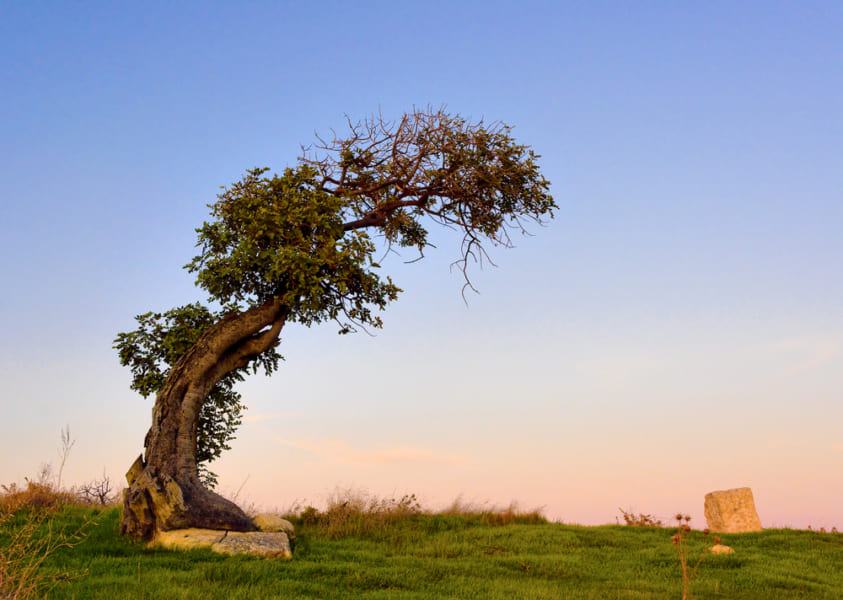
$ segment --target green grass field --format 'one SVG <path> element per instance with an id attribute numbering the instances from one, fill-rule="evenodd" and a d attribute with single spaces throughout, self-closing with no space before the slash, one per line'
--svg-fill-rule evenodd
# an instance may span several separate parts
<path id="1" fill-rule="evenodd" d="M 120 510 L 65 507 L 54 514 L 51 536 L 70 533 L 89 520 L 86 537 L 73 548 L 58 548 L 39 567 L 48 587 L 48 599 L 233 599 L 358 598 L 643 599 L 682 598 L 682 580 L 677 551 L 670 541 L 675 528 L 615 526 L 587 527 L 550 523 L 497 525 L 475 516 L 414 514 L 373 528 L 345 532 L 315 523 L 299 523 L 294 559 L 286 560 L 219 556 L 208 550 L 179 552 L 151 548 L 118 535 Z M 773 599 L 843 599 L 843 534 L 788 530 L 768 530 L 760 533 L 723 535 L 723 542 L 736 550 L 734 555 L 706 555 L 690 588 L 694 598 Z M 21 515 L 0 525 L 0 549 L 22 522 Z M 703 533 L 692 532 L 689 551 L 694 559 L 703 549 Z M 41 523 L 38 535 L 47 535 L 47 524 Z"/>

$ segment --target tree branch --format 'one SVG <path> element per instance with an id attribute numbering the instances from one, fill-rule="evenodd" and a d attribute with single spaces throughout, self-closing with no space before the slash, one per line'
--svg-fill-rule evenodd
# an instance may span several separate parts
<path id="1" fill-rule="evenodd" d="M 283 311 L 272 324 L 269 329 L 243 339 L 231 347 L 221 356 L 213 367 L 207 372 L 206 379 L 213 382 L 211 387 L 229 372 L 245 367 L 262 353 L 271 348 L 276 344 L 281 330 L 286 322 L 287 313 Z"/>

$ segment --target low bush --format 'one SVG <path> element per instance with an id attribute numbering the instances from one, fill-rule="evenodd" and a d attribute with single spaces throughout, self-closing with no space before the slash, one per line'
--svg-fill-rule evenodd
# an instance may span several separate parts
<path id="1" fill-rule="evenodd" d="M 60 490 L 50 483 L 43 481 L 33 481 L 25 478 L 25 485 L 20 486 L 15 483 L 7 485 L 0 485 L 0 515 L 5 515 L 27 509 L 33 510 L 52 509 L 67 505 L 76 503 L 78 499 L 73 491 Z"/>
<path id="2" fill-rule="evenodd" d="M 662 527 L 664 526 L 663 522 L 652 515 L 643 513 L 636 514 L 630 511 L 630 512 L 625 511 L 619 507 L 619 511 L 622 513 L 625 525 L 643 527 Z"/>
<path id="3" fill-rule="evenodd" d="M 423 507 L 415 494 L 407 494 L 397 498 L 381 498 L 367 493 L 349 489 L 336 491 L 328 499 L 326 508 L 322 511 L 312 506 L 294 507 L 285 517 L 304 528 L 316 530 L 322 536 L 332 539 L 355 537 L 382 539 L 391 526 L 422 530 L 446 528 L 451 529 L 457 526 L 482 525 L 500 526 L 514 524 L 526 525 L 548 523 L 540 510 L 522 511 L 514 503 L 504 508 L 470 505 L 458 499 L 442 510 L 434 511 Z"/>

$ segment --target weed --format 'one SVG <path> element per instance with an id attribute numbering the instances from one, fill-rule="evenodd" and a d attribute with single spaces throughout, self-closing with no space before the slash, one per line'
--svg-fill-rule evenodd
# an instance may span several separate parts
<path id="1" fill-rule="evenodd" d="M 828 531 L 825 527 L 821 527 L 817 529 L 813 529 L 810 523 L 807 527 L 808 532 L 809 531 L 814 531 L 820 533 L 838 533 L 838 530 L 836 526 L 830 527 L 832 528 Z"/>
<path id="2" fill-rule="evenodd" d="M 24 478 L 25 486 L 14 483 L 0 485 L 0 600 L 23 600 L 39 596 L 59 583 L 81 576 L 85 571 L 65 571 L 57 574 L 45 573 L 42 568 L 45 561 L 59 549 L 73 547 L 82 542 L 89 527 L 96 523 L 87 515 L 77 527 L 68 529 L 57 524 L 65 521 L 64 509 L 82 503 L 92 504 L 95 500 L 104 505 L 113 501 L 110 479 L 104 474 L 102 479 L 83 486 L 80 491 L 63 489 L 61 485 L 63 470 L 74 443 L 68 426 L 61 430 L 60 464 L 54 483 L 51 464 L 43 464 L 36 479 Z"/>
<path id="3" fill-rule="evenodd" d="M 652 515 L 642 513 L 636 514 L 625 511 L 621 508 L 619 509 L 623 516 L 626 525 L 630 526 L 647 527 L 664 527 L 663 522 Z"/>
<path id="4" fill-rule="evenodd" d="M 707 544 L 708 540 L 709 530 L 706 528 L 703 532 L 705 536 L 705 548 L 699 557 L 693 568 L 690 568 L 688 563 L 690 558 L 688 547 L 688 540 L 692 530 L 689 524 L 691 520 L 690 515 L 684 515 L 678 512 L 675 517 L 678 525 L 678 532 L 672 536 L 672 542 L 677 548 L 682 571 L 683 585 L 683 593 L 682 600 L 688 600 L 692 597 L 690 591 L 690 584 L 696 578 L 699 567 L 708 550 Z M 715 544 L 719 544 L 720 539 L 716 536 L 714 539 Z"/>
<path id="5" fill-rule="evenodd" d="M 20 506 L 20 500 L 22 496 L 29 503 L 15 511 L 4 510 L 0 515 L 0 598 L 11 600 L 23 600 L 36 597 L 59 583 L 82 575 L 83 573 L 64 572 L 57 574 L 46 574 L 41 571 L 41 566 L 47 558 L 61 548 L 70 548 L 80 543 L 85 536 L 85 530 L 93 523 L 88 518 L 76 529 L 69 533 L 56 527 L 56 516 L 64 499 L 62 494 L 54 490 L 52 502 L 43 502 L 47 491 L 42 489 L 43 484 L 30 483 L 30 488 L 35 487 L 36 491 L 18 491 L 15 486 L 3 486 L 5 500 L 11 495 L 17 499 L 12 503 L 4 502 L 3 507 Z"/>
<path id="6" fill-rule="evenodd" d="M 62 446 L 60 450 L 60 464 L 57 476 L 56 489 L 62 489 L 62 475 L 68 457 L 72 448 L 75 444 L 77 440 L 71 438 L 69 425 L 66 425 L 61 431 L 61 438 Z"/>

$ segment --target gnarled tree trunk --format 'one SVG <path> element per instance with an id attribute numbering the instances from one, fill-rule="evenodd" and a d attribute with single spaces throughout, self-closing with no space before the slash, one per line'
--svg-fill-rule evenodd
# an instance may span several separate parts
<path id="1" fill-rule="evenodd" d="M 124 494 L 124 512 L 120 532 L 149 540 L 159 531 L 194 527 L 238 531 L 251 531 L 256 527 L 239 507 L 204 487 L 199 480 L 197 465 L 197 425 L 201 407 L 214 385 L 228 373 L 247 364 L 260 354 L 276 345 L 288 312 L 276 298 L 243 312 L 226 316 L 206 331 L 192 348 L 173 367 L 164 385 L 157 395 L 153 411 L 153 422 L 145 440 L 145 454 L 138 458 L 127 473 L 128 487 Z"/>

